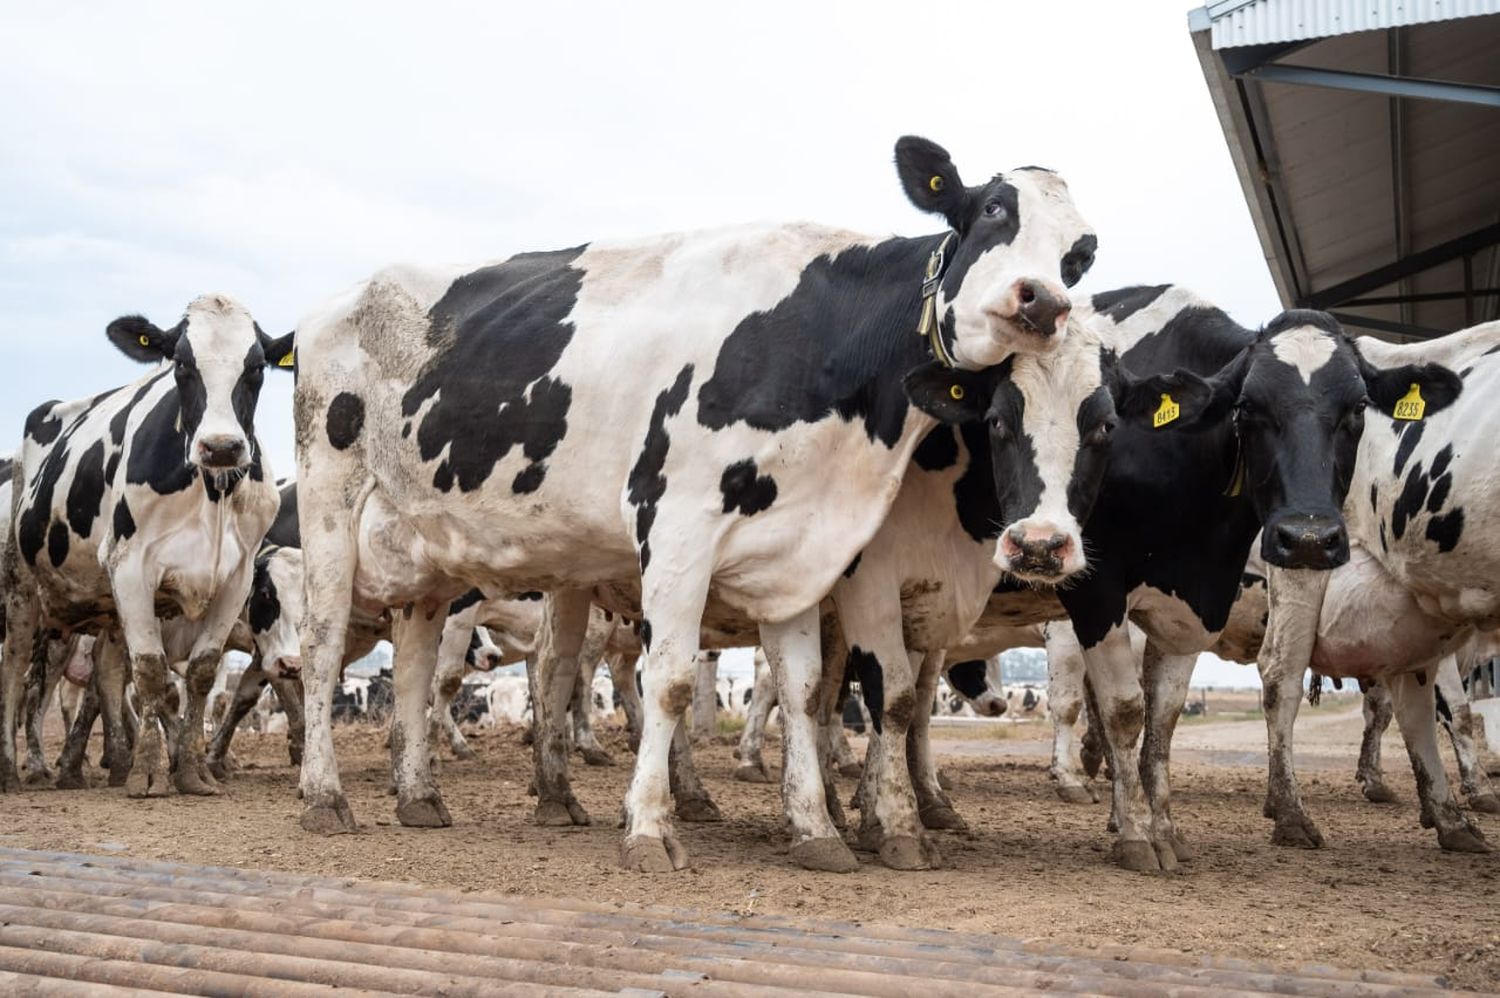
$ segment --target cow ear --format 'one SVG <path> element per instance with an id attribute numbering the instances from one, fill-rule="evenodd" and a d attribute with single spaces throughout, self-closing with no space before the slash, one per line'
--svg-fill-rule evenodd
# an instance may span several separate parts
<path id="1" fill-rule="evenodd" d="M 128 315 L 116 319 L 107 326 L 106 335 L 128 358 L 145 363 L 153 363 L 172 358 L 176 343 L 181 333 L 180 326 L 170 330 L 162 330 L 140 315 Z"/>
<path id="2" fill-rule="evenodd" d="M 922 211 L 943 215 L 952 229 L 961 230 L 967 225 L 969 195 L 946 150 L 930 140 L 914 136 L 905 136 L 897 141 L 895 148 L 896 166 L 904 189 L 911 202 Z"/>
<path id="3" fill-rule="evenodd" d="M 1169 374 L 1159 374 L 1137 379 L 1122 368 L 1117 371 L 1114 394 L 1116 410 L 1121 419 L 1157 429 L 1193 429 L 1207 425 L 1205 418 L 1218 408 L 1215 404 L 1216 387 L 1212 379 L 1206 379 L 1188 370 L 1180 369 Z"/>
<path id="4" fill-rule="evenodd" d="M 1452 370 L 1437 364 L 1405 365 L 1384 369 L 1376 368 L 1360 356 L 1360 368 L 1369 398 L 1381 412 L 1399 418 L 1420 420 L 1447 407 L 1457 399 L 1463 388 L 1462 379 Z M 1397 412 L 1398 404 L 1402 404 L 1402 412 Z"/>
<path id="5" fill-rule="evenodd" d="M 257 327 L 257 332 L 265 357 L 266 366 L 289 370 L 295 369 L 294 331 L 273 339 L 262 332 Z"/>
<path id="6" fill-rule="evenodd" d="M 908 399 L 919 409 L 945 423 L 955 424 L 982 419 L 989 405 L 993 392 L 992 377 L 985 371 L 975 372 L 949 368 L 934 360 L 912 370 L 905 376 L 904 385 Z"/>

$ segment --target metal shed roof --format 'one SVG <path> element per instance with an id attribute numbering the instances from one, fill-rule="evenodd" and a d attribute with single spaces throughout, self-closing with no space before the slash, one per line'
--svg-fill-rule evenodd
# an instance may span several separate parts
<path id="1" fill-rule="evenodd" d="M 1222 0 L 1190 13 L 1190 30 L 1278 292 L 1285 305 L 1331 309 L 1349 326 L 1400 338 L 1436 335 L 1500 316 L 1500 0 Z"/>

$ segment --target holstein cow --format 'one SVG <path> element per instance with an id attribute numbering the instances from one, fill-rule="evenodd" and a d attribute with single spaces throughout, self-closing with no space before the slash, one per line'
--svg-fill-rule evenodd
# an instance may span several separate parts
<path id="1" fill-rule="evenodd" d="M 1340 507 L 1349 484 L 1367 403 L 1389 413 L 1412 384 L 1420 385 L 1434 411 L 1453 399 L 1455 375 L 1436 366 L 1369 362 L 1327 314 L 1307 311 L 1283 312 L 1258 332 L 1240 327 L 1221 312 L 1178 287 L 1135 287 L 1092 296 L 1090 325 L 1119 352 L 1121 368 L 1133 377 L 1159 376 L 1159 397 L 1133 400 L 1152 414 L 1145 427 L 1123 418 L 1097 506 L 1083 531 L 1093 569 L 1057 592 L 1080 642 L 1112 760 L 1118 863 L 1133 870 L 1173 869 L 1189 851 L 1171 821 L 1168 778 L 1169 744 L 1198 653 L 1211 648 L 1229 618 L 1252 541 L 1263 526 L 1262 555 L 1271 564 L 1327 571 L 1349 556 Z M 1143 681 L 1126 623 L 1136 623 L 1147 635 Z"/>
<path id="2" fill-rule="evenodd" d="M 809 867 L 848 870 L 856 864 L 827 816 L 808 703 L 820 672 L 818 603 L 884 520 L 911 454 L 934 421 L 908 404 L 903 378 L 937 352 L 962 369 L 986 368 L 1019 351 L 1046 351 L 1060 338 L 1067 309 L 1060 277 L 1092 255 L 1094 240 L 1055 174 L 1023 169 L 968 188 L 940 146 L 910 137 L 897 146 L 897 171 L 916 206 L 943 216 L 952 232 L 919 238 L 873 238 L 807 224 L 732 228 L 526 254 L 473 269 L 400 267 L 382 271 L 300 324 L 296 418 L 309 604 L 303 654 L 310 705 L 303 824 L 325 832 L 353 828 L 334 758 L 327 706 L 350 600 L 404 608 L 396 623 L 398 710 L 398 818 L 413 825 L 448 821 L 419 743 L 444 604 L 473 586 L 501 596 L 540 589 L 554 594 L 552 655 L 571 663 L 584 637 L 593 587 L 637 584 L 645 660 L 645 731 L 627 802 L 622 862 L 641 871 L 681 868 L 688 862 L 668 817 L 667 757 L 674 730 L 691 696 L 700 625 L 724 609 L 755 621 L 781 681 L 790 756 L 784 798 L 794 832 L 793 858 Z M 572 666 L 564 689 L 543 688 L 539 709 L 549 712 L 572 696 Z"/>
<path id="3" fill-rule="evenodd" d="M 1266 809 L 1278 828 L 1298 833 L 1277 838 L 1316 846 L 1322 837 L 1301 803 L 1291 762 L 1291 736 L 1298 698 L 1288 694 L 1301 685 L 1308 664 L 1319 674 L 1377 680 L 1389 689 L 1415 774 L 1425 823 L 1436 827 L 1440 846 L 1451 850 L 1480 851 L 1488 848 L 1478 828 L 1458 809 L 1436 748 L 1436 677 L 1439 660 L 1459 650 L 1478 631 L 1500 629 L 1500 593 L 1493 583 L 1500 571 L 1500 504 L 1496 503 L 1493 396 L 1500 387 L 1500 323 L 1490 323 L 1432 341 L 1401 346 L 1366 340 L 1360 346 L 1374 364 L 1426 365 L 1454 372 L 1450 382 L 1436 388 L 1414 378 L 1396 387 L 1400 404 L 1390 418 L 1383 414 L 1363 437 L 1344 512 L 1362 555 L 1331 575 L 1270 571 L 1271 622 L 1261 660 L 1271 755 L 1271 778 Z"/>
<path id="4" fill-rule="evenodd" d="M 0 789 L 15 788 L 14 735 L 20 684 L 38 626 L 85 630 L 118 616 L 144 714 L 127 785 L 130 796 L 161 796 L 169 791 L 159 728 L 167 676 L 159 615 L 181 613 L 197 631 L 188 662 L 188 700 L 171 776 L 177 790 L 208 795 L 219 789 L 204 763 L 202 709 L 230 630 L 243 608 L 252 580 L 254 554 L 277 510 L 277 500 L 252 423 L 265 368 L 290 358 L 291 335 L 274 340 L 262 332 L 242 306 L 221 294 L 194 299 L 179 324 L 164 331 L 138 315 L 116 319 L 106 330 L 110 341 L 135 361 L 166 363 L 137 382 L 76 403 L 47 402 L 29 414 L 26 425 L 3 568 L 8 622 L 3 669 L 4 717 L 0 729 Z M 124 761 L 112 757 L 111 781 L 125 775 Z"/>

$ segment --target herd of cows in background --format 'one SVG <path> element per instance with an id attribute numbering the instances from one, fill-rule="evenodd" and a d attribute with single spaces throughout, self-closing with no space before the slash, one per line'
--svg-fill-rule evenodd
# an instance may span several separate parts
<path id="1" fill-rule="evenodd" d="M 1500 387 L 1500 322 L 1405 346 L 1348 337 L 1328 313 L 1289 310 L 1250 330 L 1180 286 L 1142 286 L 1072 297 L 1098 245 L 1057 173 L 1029 166 L 967 186 L 941 146 L 909 136 L 896 143 L 896 171 L 910 201 L 946 224 L 935 236 L 877 238 L 810 224 L 740 226 L 524 254 L 474 267 L 391 266 L 326 302 L 281 338 L 266 336 L 243 306 L 221 294 L 198 297 L 170 329 L 133 315 L 110 322 L 107 338 L 153 373 L 87 400 L 43 403 L 29 415 L 14 466 L 3 564 L 4 626 L 0 790 L 18 790 L 16 738 L 28 674 L 43 688 L 86 649 L 94 664 L 59 765 L 58 784 L 80 787 L 87 734 L 102 714 L 109 779 L 135 797 L 218 793 L 234 729 L 270 683 L 287 709 L 306 830 L 336 834 L 356 827 L 340 783 L 331 725 L 343 668 L 385 637 L 393 643 L 390 742 L 398 819 L 411 826 L 450 822 L 430 759 L 437 740 L 468 753 L 449 708 L 466 668 L 528 661 L 539 823 L 588 823 L 568 781 L 569 743 L 588 751 L 594 666 L 608 664 L 638 752 L 625 800 L 622 864 L 661 873 L 689 865 L 676 822 L 718 819 L 681 723 L 715 649 L 754 645 L 764 652 L 755 705 L 781 705 L 782 795 L 795 863 L 826 871 L 855 869 L 832 776 L 844 759 L 838 710 L 854 680 L 871 722 L 850 839 L 896 869 L 940 863 L 931 829 L 964 827 L 932 757 L 927 723 L 940 674 L 975 699 L 986 696 L 985 663 L 1007 647 L 1047 643 L 1058 793 L 1088 800 L 1072 729 L 1086 700 L 1093 738 L 1081 762 L 1110 764 L 1115 861 L 1133 871 L 1173 870 L 1191 854 L 1170 809 L 1169 751 L 1195 660 L 1204 650 L 1259 664 L 1271 748 L 1266 813 L 1278 844 L 1321 845 L 1292 769 L 1292 727 L 1308 670 L 1369 685 L 1372 728 L 1394 715 L 1408 746 L 1426 824 L 1446 850 L 1486 851 L 1481 829 L 1460 809 L 1437 750 L 1438 719 L 1449 722 L 1472 807 L 1500 811 L 1473 746 L 1461 677 L 1500 622 L 1493 398 Z M 277 487 L 253 427 L 266 369 L 295 375 L 296 479 Z M 209 740 L 207 707 L 226 647 L 254 654 Z M 758 711 L 751 710 L 739 773 L 764 779 Z M 35 745 L 26 770 L 46 772 Z"/>

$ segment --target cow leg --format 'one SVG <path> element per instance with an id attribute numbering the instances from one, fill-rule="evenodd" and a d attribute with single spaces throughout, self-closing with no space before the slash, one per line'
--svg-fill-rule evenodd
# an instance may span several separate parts
<path id="1" fill-rule="evenodd" d="M 95 649 L 95 664 L 92 683 L 97 692 L 104 719 L 104 763 L 109 769 L 108 785 L 112 787 L 124 786 L 133 765 L 133 750 L 137 734 L 135 719 L 126 702 L 126 687 L 128 680 L 128 664 L 123 640 L 118 633 L 97 638 Z"/>
<path id="2" fill-rule="evenodd" d="M 448 827 L 451 820 L 433 776 L 427 740 L 428 724 L 428 703 L 446 616 L 440 607 L 409 606 L 393 622 L 395 708 L 390 730 L 390 742 L 393 778 L 397 799 L 397 817 L 401 824 L 410 827 Z"/>
<path id="3" fill-rule="evenodd" d="M 63 748 L 58 760 L 58 772 L 55 783 L 57 790 L 87 789 L 89 784 L 83 770 L 88 744 L 94 725 L 100 714 L 100 697 L 98 693 L 99 673 L 97 669 L 84 690 L 66 734 Z"/>
<path id="4" fill-rule="evenodd" d="M 830 819 L 818 757 L 819 747 L 815 723 L 822 661 L 819 608 L 815 605 L 781 623 L 760 625 L 760 635 L 778 690 L 781 707 L 783 752 L 783 799 L 794 837 L 791 853 L 794 861 L 805 868 L 835 872 L 850 872 L 859 866 Z"/>
<path id="5" fill-rule="evenodd" d="M 1178 862 L 1191 861 L 1190 850 L 1172 821 L 1170 805 L 1170 755 L 1171 741 L 1186 700 L 1197 655 L 1173 655 L 1160 652 L 1151 642 L 1147 644 L 1143 672 L 1143 683 L 1146 701 L 1146 726 L 1140 762 L 1142 784 L 1152 809 L 1154 839 L 1169 841 Z"/>
<path id="6" fill-rule="evenodd" d="M 1083 779 L 1076 728 L 1084 697 L 1084 679 L 1086 670 L 1082 651 L 1072 627 L 1057 621 L 1045 629 L 1046 653 L 1048 672 L 1048 697 L 1054 736 L 1050 772 L 1057 796 L 1065 802 L 1075 804 L 1097 803 L 1097 793 Z"/>
<path id="7" fill-rule="evenodd" d="M 222 789 L 208 767 L 205 750 L 205 716 L 207 699 L 223 657 L 223 645 L 210 640 L 206 647 L 196 646 L 188 662 L 181 716 L 174 751 L 173 781 L 179 792 L 201 796 L 210 796 L 222 793 Z"/>
<path id="8" fill-rule="evenodd" d="M 764 761 L 763 754 L 765 731 L 770 713 L 776 705 L 777 701 L 774 678 L 768 663 L 764 662 L 761 656 L 757 656 L 751 699 L 747 712 L 746 725 L 738 747 L 738 764 L 734 772 L 734 779 L 746 782 L 765 783 L 772 781 Z"/>
<path id="9" fill-rule="evenodd" d="M 455 656 L 440 654 L 434 676 L 428 727 L 428 739 L 436 755 L 436 745 L 446 741 L 453 755 L 460 759 L 472 759 L 475 753 L 468 745 L 452 716 L 452 704 L 461 687 L 466 666 L 462 655 Z M 451 642 L 444 640 L 445 646 Z"/>
<path id="10" fill-rule="evenodd" d="M 674 812 L 681 820 L 697 823 L 709 823 L 723 821 L 722 814 L 699 778 L 693 759 L 691 739 L 686 730 L 687 724 L 679 724 L 673 735 L 669 757 L 669 783 L 674 802 Z"/>
<path id="11" fill-rule="evenodd" d="M 1268 581 L 1271 609 L 1258 663 L 1263 687 L 1262 700 L 1268 733 L 1268 789 L 1263 814 L 1275 822 L 1271 840 L 1273 844 L 1317 849 L 1323 845 L 1323 837 L 1301 802 L 1293 758 L 1293 729 L 1315 640 L 1329 573 L 1311 570 L 1271 569 Z"/>
<path id="12" fill-rule="evenodd" d="M 1083 682 L 1084 716 L 1084 733 L 1080 741 L 1080 752 L 1079 759 L 1084 775 L 1090 779 L 1097 778 L 1104 766 L 1107 747 L 1097 702 L 1092 686 L 1085 673 Z M 1112 774 L 1106 773 L 1106 778 L 1112 779 Z"/>
<path id="13" fill-rule="evenodd" d="M 701 652 L 697 658 L 693 700 L 691 707 L 691 738 L 696 741 L 707 741 L 717 732 L 717 692 L 718 652 Z"/>
<path id="14" fill-rule="evenodd" d="M 642 707 L 640 697 L 635 684 L 635 660 L 622 653 L 615 652 L 607 656 L 606 661 L 610 670 L 613 685 L 626 717 L 627 734 L 631 752 L 638 752 L 642 727 Z"/>
<path id="15" fill-rule="evenodd" d="M 1433 685 L 1438 718 L 1446 729 L 1452 743 L 1460 774 L 1462 790 L 1473 810 L 1488 813 L 1500 813 L 1500 801 L 1481 762 L 1479 747 L 1475 737 L 1470 702 L 1459 675 L 1456 657 L 1448 654 L 1439 663 Z"/>
<path id="16" fill-rule="evenodd" d="M 12 541 L 5 553 L 4 579 L 6 590 L 7 623 L 3 656 L 0 656 L 0 792 L 16 792 L 22 787 L 17 772 L 15 742 L 18 714 L 22 706 L 24 684 L 38 637 L 36 632 L 39 610 L 28 576 L 23 579 L 14 563 L 20 559 Z"/>
<path id="17" fill-rule="evenodd" d="M 241 675 L 225 717 L 216 730 L 207 748 L 206 759 L 210 771 L 218 780 L 226 780 L 232 771 L 229 761 L 229 750 L 235 731 L 243 719 L 258 703 L 264 688 L 269 682 L 269 678 L 263 666 L 260 654 L 256 651 L 249 665 Z"/>
<path id="18" fill-rule="evenodd" d="M 273 678 L 270 683 L 287 718 L 287 740 L 290 765 L 300 766 L 302 761 L 305 741 L 305 714 L 303 688 L 300 679 L 289 679 Z"/>
<path id="19" fill-rule="evenodd" d="M 590 614 L 590 596 L 587 590 L 561 590 L 548 595 L 544 601 L 543 619 L 533 660 L 533 714 L 535 778 L 538 798 L 534 816 L 536 823 L 550 826 L 587 825 L 591 819 L 572 791 L 568 771 L 566 715 L 576 684 L 580 652 L 586 639 Z M 663 760 L 667 754 L 663 745 Z"/>
<path id="20" fill-rule="evenodd" d="M 1441 848 L 1448 851 L 1487 852 L 1491 850 L 1478 826 L 1459 809 L 1446 775 L 1437 744 L 1435 669 L 1430 666 L 1424 672 L 1402 674 L 1392 678 L 1390 684 L 1396 719 L 1406 744 L 1422 805 L 1422 825 L 1436 828 Z"/>
<path id="21" fill-rule="evenodd" d="M 586 764 L 592 766 L 614 766 L 614 760 L 598 741 L 593 730 L 593 687 L 594 677 L 603 656 L 603 647 L 593 647 L 594 641 L 586 639 L 581 658 L 571 705 L 574 748 L 582 755 Z"/>
<path id="22" fill-rule="evenodd" d="M 942 651 L 923 654 L 912 653 L 911 661 L 917 675 L 913 718 L 906 748 L 907 760 L 917 799 L 920 820 L 925 828 L 965 831 L 969 825 L 956 810 L 943 785 L 932 748 L 930 732 L 930 721 L 939 678 L 946 656 Z"/>
<path id="23" fill-rule="evenodd" d="M 26 785 L 39 786 L 52 782 L 56 775 L 48 767 L 42 742 L 42 734 L 46 715 L 65 666 L 79 638 L 75 635 L 62 648 L 61 656 L 55 654 L 54 641 L 38 642 L 40 653 L 35 655 L 26 691 L 26 731 L 27 753 L 22 772 L 22 780 Z"/>
<path id="24" fill-rule="evenodd" d="M 1394 803 L 1399 798 L 1384 780 L 1381 759 L 1381 741 L 1394 716 L 1391 696 L 1386 686 L 1378 681 L 1370 681 L 1364 684 L 1362 711 L 1364 720 L 1364 726 L 1355 779 L 1361 784 L 1365 798 L 1373 803 Z"/>
<path id="25" fill-rule="evenodd" d="M 1170 841 L 1154 838 L 1149 809 L 1139 778 L 1140 740 L 1145 718 L 1145 699 L 1127 624 L 1122 622 L 1110 630 L 1098 644 L 1085 650 L 1086 671 L 1095 693 L 1113 775 L 1113 812 L 1118 834 L 1114 850 L 1115 861 L 1124 868 L 1139 872 L 1172 871 L 1178 864 Z"/>
<path id="26" fill-rule="evenodd" d="M 859 779 L 863 773 L 863 764 L 856 755 L 852 747 L 847 731 L 842 722 L 842 706 L 836 703 L 835 721 L 831 728 L 831 744 L 833 765 L 839 774 L 847 778 Z"/>

